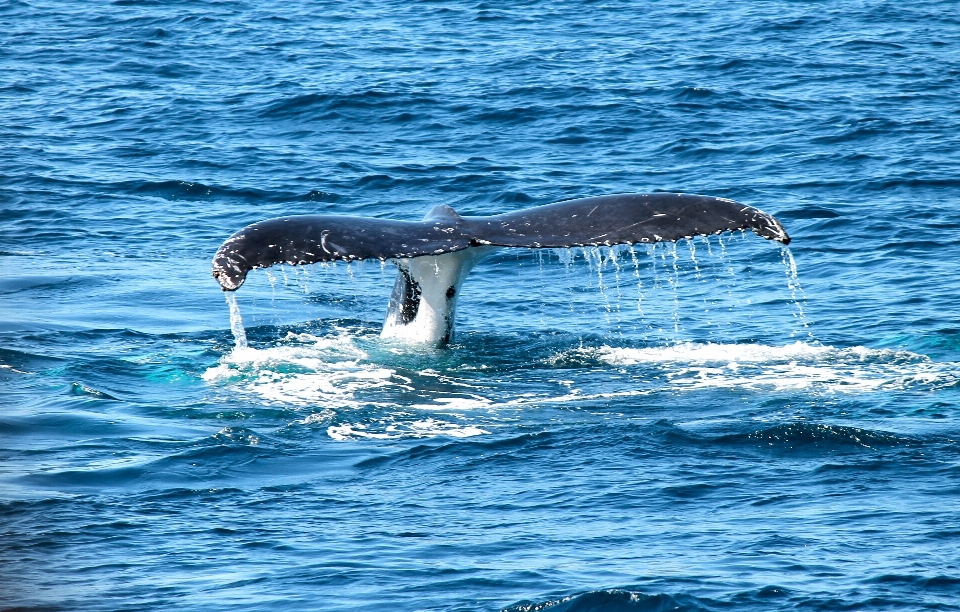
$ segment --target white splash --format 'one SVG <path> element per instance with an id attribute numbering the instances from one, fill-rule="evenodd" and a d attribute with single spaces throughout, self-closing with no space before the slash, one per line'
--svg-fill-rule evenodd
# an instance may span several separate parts
<path id="1" fill-rule="evenodd" d="M 355 344 L 353 337 L 343 332 L 335 335 L 319 337 L 308 334 L 289 333 L 280 345 L 262 349 L 239 346 L 222 358 L 219 364 L 207 370 L 202 377 L 209 382 L 227 383 L 235 390 L 271 403 L 334 409 L 364 405 L 354 395 L 359 391 L 392 386 L 401 388 L 408 380 L 395 376 L 395 371 L 366 361 L 369 355 Z"/>
<path id="2" fill-rule="evenodd" d="M 237 347 L 206 371 L 203 378 L 213 385 L 260 404 L 292 411 L 288 427 L 309 427 L 337 440 L 385 440 L 445 436 L 459 438 L 483 435 L 547 406 L 580 408 L 590 404 L 608 406 L 626 398 L 667 391 L 684 392 L 705 389 L 733 389 L 765 392 L 783 390 L 807 393 L 868 393 L 904 389 L 931 389 L 959 383 L 960 363 L 937 363 L 927 357 L 907 351 L 860 347 L 842 348 L 800 341 L 784 345 L 689 343 L 636 348 L 608 346 L 569 348 L 542 360 L 548 370 L 563 374 L 536 393 L 510 395 L 509 389 L 471 363 L 441 367 L 431 358 L 394 355 L 389 345 L 378 342 L 374 332 L 336 328 L 322 335 L 289 333 L 270 348 Z"/>
<path id="3" fill-rule="evenodd" d="M 690 363 L 727 362 L 765 362 L 818 357 L 834 349 L 825 346 L 808 344 L 798 341 L 785 346 L 746 344 L 684 343 L 666 346 L 642 348 L 626 348 L 602 347 L 597 349 L 601 360 L 612 365 L 630 365 L 641 363 L 686 362 Z"/>
<path id="4" fill-rule="evenodd" d="M 937 386 L 955 384 L 960 378 L 960 364 L 935 362 L 925 356 L 903 350 L 873 349 L 860 346 L 844 349 L 798 341 L 784 346 L 740 344 L 684 343 L 669 346 L 642 348 L 616 348 L 607 346 L 594 349 L 579 349 L 586 353 L 593 351 L 596 359 L 617 367 L 643 365 L 660 366 L 672 388 L 728 388 L 794 390 L 812 388 L 832 392 L 862 392 L 878 390 L 900 389 L 917 384 Z"/>
<path id="5" fill-rule="evenodd" d="M 207 382 L 228 388 L 232 394 L 247 396 L 257 402 L 308 413 L 291 421 L 288 426 L 324 427 L 328 435 L 335 440 L 414 438 L 445 436 L 462 438 L 490 433 L 475 423 L 468 412 L 488 407 L 492 402 L 476 394 L 466 393 L 431 397 L 421 392 L 415 396 L 422 401 L 410 404 L 410 392 L 417 392 L 410 380 L 393 369 L 376 363 L 358 343 L 359 338 L 344 330 L 337 330 L 333 334 L 321 337 L 308 334 L 289 333 L 278 345 L 267 348 L 238 347 L 222 358 L 219 364 L 208 369 L 203 376 Z M 426 369 L 418 375 L 435 377 L 447 387 L 457 384 L 448 376 Z"/>

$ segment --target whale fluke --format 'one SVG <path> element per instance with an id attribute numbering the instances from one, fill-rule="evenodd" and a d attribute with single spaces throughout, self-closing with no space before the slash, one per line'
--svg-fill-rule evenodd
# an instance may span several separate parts
<path id="1" fill-rule="evenodd" d="M 245 227 L 228 238 L 218 250 L 213 261 L 213 274 L 225 291 L 233 291 L 241 287 L 249 270 L 283 263 L 298 265 L 334 260 L 392 259 L 398 260 L 440 255 L 483 245 L 501 247 L 555 248 L 662 242 L 737 230 L 751 230 L 764 238 L 788 244 L 790 239 L 781 224 L 771 216 L 757 209 L 728 199 L 676 193 L 610 195 L 570 200 L 499 215 L 483 217 L 462 217 L 448 206 L 437 206 L 420 222 L 328 215 L 289 216 L 266 220 Z"/>
<path id="2" fill-rule="evenodd" d="M 213 261 L 213 274 L 226 292 L 239 289 L 251 269 L 286 263 L 296 265 L 338 260 L 391 259 L 398 265 L 398 273 L 381 336 L 419 343 L 441 345 L 448 343 L 453 335 L 457 299 L 466 276 L 479 261 L 500 247 L 555 248 L 661 242 L 748 228 L 766 239 L 789 243 L 790 239 L 778 220 L 759 210 L 727 199 L 674 193 L 612 195 L 578 199 L 488 217 L 462 217 L 447 205 L 436 206 L 419 222 L 321 215 L 281 217 L 249 225 L 227 239 L 218 250 Z"/>

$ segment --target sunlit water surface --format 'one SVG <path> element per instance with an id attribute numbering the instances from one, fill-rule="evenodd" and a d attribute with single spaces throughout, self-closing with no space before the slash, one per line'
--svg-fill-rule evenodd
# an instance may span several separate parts
<path id="1" fill-rule="evenodd" d="M 513 3 L 39 2 L 14 0 L 0 6 L 0 265 L 0 610 L 789 610 L 960 609 L 960 340 L 956 280 L 960 255 L 960 26 L 953 3 Z M 579 196 L 660 189 L 730 197 L 776 214 L 795 240 L 788 249 L 741 232 L 668 244 L 562 251 L 502 250 L 477 265 L 460 294 L 456 341 L 446 350 L 413 349 L 378 338 L 396 268 L 376 261 L 256 270 L 235 297 L 234 318 L 209 270 L 212 254 L 229 234 L 250 222 L 283 214 L 327 213 L 416 219 L 441 202 L 464 214 L 494 214 Z"/>

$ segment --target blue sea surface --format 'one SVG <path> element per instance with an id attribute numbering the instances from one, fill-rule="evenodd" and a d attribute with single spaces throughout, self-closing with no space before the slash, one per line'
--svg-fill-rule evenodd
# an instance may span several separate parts
<path id="1" fill-rule="evenodd" d="M 960 596 L 960 13 L 956 1 L 460 2 L 144 1 L 7 0 L 0 4 L 0 610 L 433 610 L 586 611 L 959 610 Z M 503 250 L 479 264 L 462 288 L 455 343 L 443 350 L 405 347 L 378 339 L 395 273 L 393 263 L 359 262 L 256 270 L 236 295 L 250 347 L 235 348 L 225 296 L 209 272 L 212 255 L 227 236 L 249 223 L 280 215 L 321 213 L 418 220 L 433 206 L 446 203 L 465 216 L 495 214 L 582 196 L 662 190 L 728 197 L 775 214 L 794 238 L 789 248 L 738 232 L 665 244 L 562 250 Z"/>

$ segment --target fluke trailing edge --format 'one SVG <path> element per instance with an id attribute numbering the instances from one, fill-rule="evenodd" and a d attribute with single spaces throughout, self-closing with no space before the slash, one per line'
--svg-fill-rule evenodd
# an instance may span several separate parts
<path id="1" fill-rule="evenodd" d="M 685 194 L 655 193 L 611 195 L 572 200 L 489 217 L 462 217 L 448 206 L 437 206 L 420 222 L 327 215 L 308 215 L 275 218 L 249 225 L 233 235 L 219 248 L 213 261 L 213 273 L 225 291 L 239 289 L 250 270 L 282 263 L 296 265 L 335 260 L 396 259 L 443 254 L 483 245 L 503 247 L 555 248 L 660 242 L 749 228 L 762 237 L 788 244 L 789 238 L 780 223 L 762 211 L 727 199 Z"/>
<path id="2" fill-rule="evenodd" d="M 489 217 L 462 217 L 447 205 L 436 206 L 419 222 L 327 215 L 310 215 L 275 218 L 249 225 L 228 238 L 215 254 L 212 273 L 226 292 L 240 288 L 250 270 L 282 263 L 297 265 L 336 260 L 391 259 L 400 267 L 382 335 L 427 343 L 441 344 L 451 340 L 457 294 L 466 275 L 478 261 L 499 247 L 556 248 L 662 242 L 749 228 L 762 237 L 788 244 L 790 239 L 780 222 L 760 210 L 727 199 L 676 193 L 610 195 L 572 200 Z"/>

